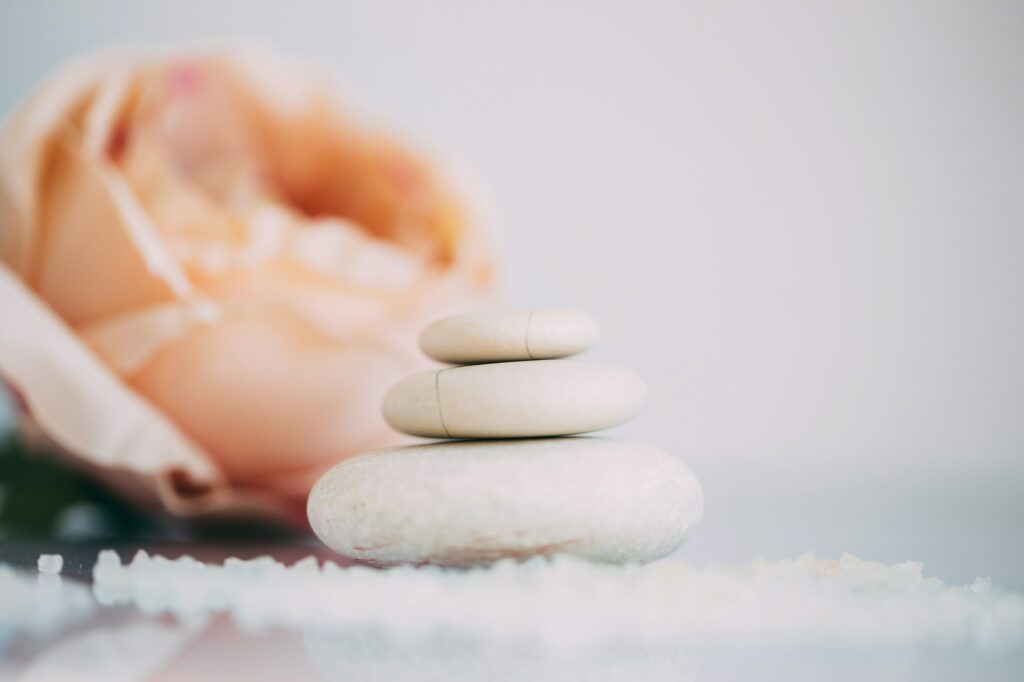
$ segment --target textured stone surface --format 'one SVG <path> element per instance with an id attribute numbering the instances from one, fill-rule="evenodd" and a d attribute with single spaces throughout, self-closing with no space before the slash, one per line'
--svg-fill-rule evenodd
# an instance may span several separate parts
<path id="1" fill-rule="evenodd" d="M 449 368 L 411 375 L 392 387 L 385 396 L 382 407 L 384 417 L 392 427 L 408 434 L 427 437 L 480 438 L 537 437 L 577 434 L 609 428 L 629 420 L 641 409 L 647 392 L 642 380 L 630 370 L 611 364 L 572 360 L 548 360 L 500 363 Z"/>
<path id="2" fill-rule="evenodd" d="M 683 542 L 702 515 L 703 497 L 699 482 L 675 456 L 651 446 L 597 438 L 559 438 L 531 440 L 450 442 L 377 451 L 340 463 L 323 476 L 310 493 L 307 512 L 313 529 L 323 542 L 344 556 L 383 565 L 407 563 L 463 566 L 486 563 L 507 557 L 518 558 L 563 553 L 603 562 L 647 562 L 670 553 Z"/>

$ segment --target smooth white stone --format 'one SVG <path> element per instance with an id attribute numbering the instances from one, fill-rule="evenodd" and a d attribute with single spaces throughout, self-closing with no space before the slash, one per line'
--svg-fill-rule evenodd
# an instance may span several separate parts
<path id="1" fill-rule="evenodd" d="M 609 428 L 633 418 L 642 406 L 647 392 L 643 382 L 633 371 L 614 365 L 578 360 L 545 360 L 512 362 L 447 368 L 412 375 L 395 384 L 385 396 L 382 406 L 383 416 L 393 428 L 411 435 L 444 438 L 479 438 L 540 437 L 584 433 Z"/>
<path id="2" fill-rule="evenodd" d="M 606 563 L 647 562 L 670 553 L 686 539 L 703 514 L 703 495 L 698 480 L 675 456 L 654 447 L 606 439 L 582 437 L 521 440 L 448 442 L 383 450 L 355 457 L 333 467 L 316 483 L 308 499 L 307 514 L 313 530 L 326 545 L 345 557 L 382 565 L 407 563 L 463 566 L 487 563 L 507 557 L 517 558 L 564 553 Z"/>
<path id="3" fill-rule="evenodd" d="M 442 362 L 458 364 L 562 358 L 582 352 L 592 346 L 600 336 L 600 329 L 596 320 L 584 311 L 568 308 L 536 308 L 538 309 L 482 311 L 441 319 L 428 326 L 419 337 L 420 348 L 427 356 Z"/>

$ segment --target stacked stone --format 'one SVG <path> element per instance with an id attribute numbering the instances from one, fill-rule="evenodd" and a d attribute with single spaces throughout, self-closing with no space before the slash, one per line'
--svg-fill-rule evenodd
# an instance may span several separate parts
<path id="1" fill-rule="evenodd" d="M 703 499 L 698 480 L 673 455 L 649 446 L 601 438 L 575 436 L 620 425 L 638 414 L 647 394 L 643 383 L 632 371 L 615 365 L 566 358 L 588 349 L 599 338 L 599 326 L 589 314 L 573 309 L 554 308 L 517 311 L 478 312 L 439 320 L 422 332 L 419 346 L 430 358 L 456 366 L 411 375 L 391 388 L 382 404 L 383 417 L 397 430 L 415 436 L 459 440 L 378 451 L 342 462 L 322 477 L 311 493 L 307 510 L 313 530 L 329 547 L 352 559 L 382 565 L 407 563 L 466 566 L 513 558 L 566 553 L 602 562 L 647 562 L 671 552 L 683 542 L 702 515 Z"/>

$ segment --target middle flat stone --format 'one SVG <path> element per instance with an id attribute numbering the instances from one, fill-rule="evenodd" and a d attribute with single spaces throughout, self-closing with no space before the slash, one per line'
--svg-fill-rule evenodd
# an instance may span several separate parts
<path id="1" fill-rule="evenodd" d="M 641 409 L 646 395 L 644 383 L 635 373 L 619 366 L 589 361 L 569 360 L 544 360 L 499 363 L 448 368 L 411 375 L 393 386 L 385 396 L 382 406 L 383 417 L 395 429 L 414 436 L 442 438 L 508 438 L 570 435 L 606 429 L 629 420 Z"/>

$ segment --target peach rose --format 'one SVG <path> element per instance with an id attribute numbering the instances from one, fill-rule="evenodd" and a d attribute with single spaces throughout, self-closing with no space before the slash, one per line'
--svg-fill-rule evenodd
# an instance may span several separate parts
<path id="1" fill-rule="evenodd" d="M 479 306 L 494 278 L 486 231 L 449 174 L 395 141 L 358 125 L 308 70 L 258 49 L 248 47 L 154 55 L 111 53 L 80 58 L 56 72 L 14 112 L 0 135 L 0 374 L 23 400 L 30 423 L 74 458 L 129 494 L 181 514 L 301 501 L 319 472 L 349 455 L 395 440 L 379 415 L 380 398 L 392 382 L 427 363 L 414 346 L 417 329 L 434 316 Z"/>

